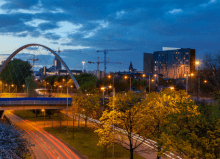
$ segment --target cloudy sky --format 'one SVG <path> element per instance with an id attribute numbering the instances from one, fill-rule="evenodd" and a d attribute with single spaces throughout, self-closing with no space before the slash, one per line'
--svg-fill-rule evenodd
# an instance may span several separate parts
<path id="1" fill-rule="evenodd" d="M 0 0 L 0 54 L 2 54 L 0 60 L 20 47 L 30 43 L 36 43 L 44 45 L 52 49 L 57 50 L 59 46 L 61 50 L 70 49 L 77 50 L 81 50 L 81 53 L 77 52 L 61 52 L 64 60 L 70 68 L 77 69 L 82 69 L 82 61 L 97 61 L 97 57 L 100 57 L 100 61 L 103 61 L 105 55 L 101 52 L 97 53 L 96 50 L 111 49 L 133 49 L 128 51 L 110 51 L 107 56 L 111 62 L 122 62 L 122 65 L 114 64 L 107 64 L 107 71 L 127 71 L 131 60 L 135 69 L 143 70 L 143 52 L 151 53 L 154 51 L 160 51 L 164 47 L 192 48 L 196 49 L 196 58 L 202 59 L 204 53 L 210 52 L 213 53 L 220 51 L 218 43 L 220 39 L 219 33 L 220 29 L 220 11 L 220 2 L 217 0 L 181 0 L 183 1 L 171 0 L 81 0 Z M 98 65 L 85 63 L 86 70 L 95 70 Z M 100 67 L 103 71 L 103 63 Z"/>

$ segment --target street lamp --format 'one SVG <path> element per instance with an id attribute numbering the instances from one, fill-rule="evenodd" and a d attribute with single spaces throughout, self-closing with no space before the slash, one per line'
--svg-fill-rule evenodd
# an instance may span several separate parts
<path id="1" fill-rule="evenodd" d="M 198 91 L 197 98 L 199 98 L 200 92 L 200 77 L 198 71 L 200 70 L 198 70 L 200 63 L 199 61 L 196 61 L 195 64 L 197 68 L 197 72 L 198 80 Z"/>
<path id="2" fill-rule="evenodd" d="M 130 78 L 130 92 L 131 90 L 131 76 L 129 76 Z M 127 74 L 126 76 L 124 76 L 125 79 L 129 79 L 128 78 Z"/>
<path id="3" fill-rule="evenodd" d="M 150 84 L 151 86 L 150 79 L 150 73 L 149 76 L 149 94 L 150 92 Z M 145 74 L 141 75 L 145 78 L 146 75 Z"/>
<path id="4" fill-rule="evenodd" d="M 85 61 L 82 61 L 83 65 L 83 74 L 84 72 L 84 67 Z"/>
<path id="5" fill-rule="evenodd" d="M 101 89 L 103 92 L 103 107 L 104 105 L 104 95 L 105 87 L 101 87 Z"/>
<path id="6" fill-rule="evenodd" d="M 44 128 L 45 126 L 45 109 L 42 109 L 42 112 L 44 112 Z"/>
<path id="7" fill-rule="evenodd" d="M 204 80 L 204 83 L 207 83 L 207 80 Z"/>
<path id="8" fill-rule="evenodd" d="M 66 112 L 67 119 L 67 123 L 66 134 L 66 138 L 68 138 L 68 85 L 67 88 L 67 114 Z"/>

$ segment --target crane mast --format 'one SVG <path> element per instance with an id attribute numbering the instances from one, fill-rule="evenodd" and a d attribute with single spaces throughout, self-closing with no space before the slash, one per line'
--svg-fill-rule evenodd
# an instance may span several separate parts
<path id="1" fill-rule="evenodd" d="M 86 61 L 89 62 L 87 63 L 93 64 L 97 63 L 97 70 L 99 70 L 99 65 L 100 63 L 104 63 L 105 62 L 101 62 L 99 61 L 99 57 L 97 57 L 97 62 Z M 123 64 L 120 62 L 109 62 L 109 59 L 108 62 L 105 63 L 119 64 Z"/>
<path id="2" fill-rule="evenodd" d="M 38 59 L 39 58 L 35 59 L 35 55 L 33 55 L 33 59 L 29 59 L 27 60 L 32 60 L 33 61 L 33 65 L 32 70 L 34 74 L 34 72 L 35 61 L 36 61 L 40 60 Z"/>
<path id="3" fill-rule="evenodd" d="M 104 75 L 106 72 L 106 62 L 107 64 L 106 59 L 106 55 L 108 51 L 122 51 L 133 50 L 131 49 L 109 49 L 107 50 L 97 50 L 97 54 L 99 52 L 104 52 Z"/>

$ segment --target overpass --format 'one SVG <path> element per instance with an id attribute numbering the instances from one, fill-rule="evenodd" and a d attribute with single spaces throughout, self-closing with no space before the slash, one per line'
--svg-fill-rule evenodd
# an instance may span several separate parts
<path id="1" fill-rule="evenodd" d="M 29 98 L 0 98 L 0 115 L 1 119 L 3 119 L 5 110 L 24 110 L 43 109 L 66 109 L 67 105 L 67 100 L 68 102 L 68 106 L 71 106 L 72 102 L 72 98 L 58 98 L 36 97 L 33 97 Z"/>

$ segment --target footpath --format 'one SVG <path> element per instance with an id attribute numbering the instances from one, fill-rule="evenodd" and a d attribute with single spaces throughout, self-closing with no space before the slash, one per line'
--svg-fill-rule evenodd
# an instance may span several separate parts
<path id="1" fill-rule="evenodd" d="M 134 150 L 134 154 L 135 153 L 142 157 L 146 159 L 155 159 L 157 158 L 157 154 L 155 150 L 151 144 L 155 141 L 149 140 L 147 140 L 144 142 L 138 147 Z M 115 135 L 115 142 L 116 142 L 121 145 L 125 148 L 129 150 L 130 149 L 129 145 L 129 141 L 125 134 L 124 135 L 120 134 L 121 135 Z M 167 153 L 165 157 L 161 157 L 161 159 L 181 159 L 180 157 L 175 155 L 172 153 Z M 98 120 L 90 118 L 88 118 L 87 122 L 92 125 L 96 127 L 99 127 L 96 125 L 100 122 Z M 136 136 L 134 133 L 133 139 L 133 143 L 136 145 L 138 145 L 142 140 L 140 136 Z M 68 112 L 68 118 L 69 116 L 72 120 L 73 118 L 72 112 Z M 84 118 L 83 115 L 81 115 L 80 120 L 80 122 L 84 121 L 83 118 Z M 66 114 L 66 110 L 63 110 L 62 113 L 65 114 Z M 123 136 L 123 142 L 120 142 L 120 140 Z M 78 116 L 76 116 L 75 117 L 78 121 Z M 115 128 L 116 132 L 118 128 Z"/>

